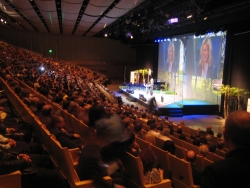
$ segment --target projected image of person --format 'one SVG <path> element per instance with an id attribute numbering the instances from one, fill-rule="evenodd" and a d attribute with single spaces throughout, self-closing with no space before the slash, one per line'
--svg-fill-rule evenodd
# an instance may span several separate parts
<path id="1" fill-rule="evenodd" d="M 197 76 L 199 76 L 203 78 L 210 78 L 214 79 L 216 76 L 216 69 L 214 65 L 213 66 L 212 51 L 212 43 L 210 38 L 209 37 L 205 37 L 203 41 L 200 50 L 200 60 L 198 65 L 198 69 Z"/>
<path id="2" fill-rule="evenodd" d="M 175 62 L 175 46 L 173 42 L 170 42 L 168 47 L 167 54 L 167 58 L 166 63 L 167 71 L 170 72 L 176 72 L 177 70 L 177 64 Z"/>

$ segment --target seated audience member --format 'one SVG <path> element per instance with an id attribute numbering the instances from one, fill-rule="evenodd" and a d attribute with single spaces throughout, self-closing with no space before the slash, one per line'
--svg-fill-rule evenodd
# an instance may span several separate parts
<path id="1" fill-rule="evenodd" d="M 176 131 L 178 135 L 179 134 L 182 134 L 182 127 L 180 126 L 178 126 Z"/>
<path id="2" fill-rule="evenodd" d="M 155 136 L 160 138 L 161 137 L 161 133 L 156 130 L 157 127 L 154 121 L 151 121 L 149 124 L 150 128 L 149 133 L 154 134 L 152 135 L 156 135 Z"/>
<path id="3" fill-rule="evenodd" d="M 200 139 L 200 144 L 208 144 L 207 140 L 205 136 L 201 136 Z"/>
<path id="4" fill-rule="evenodd" d="M 206 128 L 206 132 L 207 134 L 214 135 L 214 133 L 211 127 L 212 126 L 207 126 Z"/>
<path id="5" fill-rule="evenodd" d="M 147 116 L 145 112 L 141 114 L 141 116 L 140 120 L 144 121 L 143 122 L 147 123 L 148 119 L 146 118 Z"/>
<path id="6" fill-rule="evenodd" d="M 185 135 L 181 133 L 179 136 L 179 139 L 182 140 L 186 141 L 186 136 Z"/>
<path id="7" fill-rule="evenodd" d="M 41 100 L 37 97 L 32 97 L 30 100 L 30 106 L 29 107 L 31 111 L 35 114 L 35 113 L 37 110 L 37 103 Z"/>
<path id="8" fill-rule="evenodd" d="M 28 155 L 20 153 L 17 155 L 12 154 L 3 148 L 0 147 L 0 175 L 8 174 L 17 170 L 19 170 L 22 172 L 21 179 L 21 184 L 23 188 L 30 188 L 34 187 L 38 188 L 51 187 L 70 188 L 69 184 L 68 184 L 67 180 L 61 178 L 61 176 L 54 170 L 53 169 L 53 165 L 51 161 L 49 156 L 45 155 Z"/>
<path id="9" fill-rule="evenodd" d="M 157 158 L 154 152 L 150 149 L 145 149 L 141 151 L 140 156 L 140 157 L 142 161 L 144 173 L 145 178 L 146 182 L 146 184 L 150 184 L 157 183 L 161 182 L 163 178 L 162 172 L 157 167 Z"/>
<path id="10" fill-rule="evenodd" d="M 222 150 L 224 147 L 224 142 L 222 141 L 218 141 L 216 147 L 217 149 Z"/>
<path id="11" fill-rule="evenodd" d="M 50 126 L 51 120 L 52 110 L 52 106 L 48 104 L 44 105 L 42 108 L 42 112 L 40 116 L 39 117 L 40 121 L 48 128 L 49 124 Z"/>
<path id="12" fill-rule="evenodd" d="M 168 128 L 163 128 L 162 133 L 163 136 L 169 137 L 170 135 L 170 129 Z"/>
<path id="13" fill-rule="evenodd" d="M 77 166 L 76 170 L 81 181 L 86 180 L 92 179 L 95 187 L 102 188 L 111 188 L 103 178 L 103 176 L 104 176 L 108 175 L 106 170 L 104 168 L 103 169 L 101 164 L 105 164 L 105 162 L 103 162 L 103 158 L 107 158 L 106 156 L 104 157 L 101 154 L 101 150 L 106 147 L 109 147 L 105 141 L 94 138 L 88 138 L 84 148 L 81 151 L 79 162 Z M 114 184 L 119 185 L 124 185 L 124 181 L 120 175 L 119 170 L 117 172 L 116 169 L 110 175 Z M 120 163 L 117 159 L 118 168 Z M 112 162 L 115 159 L 111 158 Z"/>
<path id="14" fill-rule="evenodd" d="M 194 139 L 193 140 L 196 138 L 195 134 L 190 134 L 190 139 Z"/>
<path id="15" fill-rule="evenodd" d="M 190 162 L 191 164 L 192 171 L 193 181 L 194 185 L 200 185 L 201 172 L 198 167 L 197 167 L 195 163 L 196 159 L 196 154 L 193 150 L 189 150 L 188 152 L 187 150 L 186 157 L 186 161 Z"/>
<path id="16" fill-rule="evenodd" d="M 36 107 L 37 111 L 33 113 L 38 117 L 42 115 L 42 109 L 43 107 L 46 103 L 45 102 L 40 100 L 37 104 Z"/>
<path id="17" fill-rule="evenodd" d="M 141 122 L 137 121 L 136 120 L 134 126 L 134 130 L 135 136 L 136 136 L 140 138 L 142 138 L 143 135 L 142 130 L 143 127 Z"/>
<path id="18" fill-rule="evenodd" d="M 214 153 L 216 149 L 216 145 L 212 143 L 210 143 L 208 144 L 209 152 L 210 152 Z"/>
<path id="19" fill-rule="evenodd" d="M 225 187 L 229 188 L 240 187 L 246 187 L 249 183 L 249 176 L 250 162 L 249 158 L 250 154 L 250 141 L 249 137 L 250 133 L 250 113 L 243 111 L 235 111 L 229 114 L 225 122 L 225 127 L 223 133 L 224 142 L 228 149 L 228 153 L 225 159 L 214 163 L 206 167 L 202 175 L 201 180 L 201 188 L 211 187 L 216 188 Z"/>
<path id="20" fill-rule="evenodd" d="M 148 132 L 142 136 L 142 139 L 148 142 L 149 142 L 154 145 L 156 144 L 155 141 L 155 135 L 150 132 Z"/>
<path id="21" fill-rule="evenodd" d="M 199 147 L 199 155 L 203 156 L 204 157 L 205 157 L 209 150 L 207 145 L 203 144 Z"/>
<path id="22" fill-rule="evenodd" d="M 193 145 L 198 146 L 200 146 L 200 138 L 196 137 L 195 138 L 193 142 Z"/>
<path id="23" fill-rule="evenodd" d="M 79 148 L 81 149 L 84 145 L 83 139 L 79 136 L 81 135 L 76 134 L 72 131 L 66 129 L 64 120 L 62 116 L 53 115 L 51 119 L 51 122 L 48 129 L 49 129 L 50 133 L 55 135 L 56 139 L 58 140 L 62 147 L 66 147 L 70 149 L 75 148 Z"/>
<path id="24" fill-rule="evenodd" d="M 172 155 L 175 155 L 175 145 L 173 141 L 172 140 L 169 140 L 165 141 L 163 145 L 162 150 L 170 152 Z"/>
<path id="25" fill-rule="evenodd" d="M 209 134 L 208 133 L 205 137 L 207 141 L 208 145 L 211 141 L 211 135 Z"/>
<path id="26" fill-rule="evenodd" d="M 133 124 L 130 123 L 130 118 L 127 117 L 122 120 L 126 129 L 126 132 L 131 133 L 135 132 L 133 130 Z"/>

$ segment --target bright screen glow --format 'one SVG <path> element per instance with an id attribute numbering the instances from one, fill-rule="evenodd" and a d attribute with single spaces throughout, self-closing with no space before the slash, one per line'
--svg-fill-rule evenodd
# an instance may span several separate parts
<path id="1" fill-rule="evenodd" d="M 209 33 L 203 36 L 198 37 L 191 35 L 176 36 L 170 40 L 165 40 L 159 43 L 158 66 L 158 76 L 157 80 L 164 82 L 167 89 L 174 91 L 179 96 L 185 99 L 194 99 L 210 101 L 214 103 L 218 103 L 218 91 L 215 90 L 215 85 L 222 83 L 224 64 L 226 37 L 226 32 L 220 32 L 216 33 Z"/>

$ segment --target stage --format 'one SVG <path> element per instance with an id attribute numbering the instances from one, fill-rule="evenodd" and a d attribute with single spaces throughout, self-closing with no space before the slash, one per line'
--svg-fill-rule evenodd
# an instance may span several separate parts
<path id="1" fill-rule="evenodd" d="M 185 115 L 216 115 L 218 114 L 219 106 L 218 104 L 211 103 L 211 102 L 192 99 L 184 99 L 180 96 L 179 96 L 172 94 L 166 94 L 166 92 L 157 90 L 153 90 L 153 95 L 155 98 L 157 103 L 158 109 L 158 111 L 162 117 L 167 115 L 171 117 L 181 117 Z M 122 92 L 125 96 L 126 94 L 127 99 L 132 102 L 136 102 L 147 108 L 148 106 L 148 101 L 153 97 L 148 93 L 150 92 L 142 89 L 130 89 L 129 90 L 127 86 L 120 86 L 120 92 Z M 144 101 L 140 99 L 139 98 L 140 95 L 144 97 Z"/>

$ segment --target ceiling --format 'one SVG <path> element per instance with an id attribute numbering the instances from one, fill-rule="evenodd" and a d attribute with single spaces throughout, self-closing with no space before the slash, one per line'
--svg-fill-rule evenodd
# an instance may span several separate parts
<path id="1" fill-rule="evenodd" d="M 118 40 L 133 41 L 151 38 L 157 34 L 174 32 L 180 27 L 203 22 L 208 24 L 210 19 L 216 27 L 224 27 L 223 23 L 228 23 L 229 18 L 223 21 L 222 17 L 228 15 L 234 15 L 249 10 L 250 0 L 61 0 L 0 0 L 0 17 L 3 21 L 0 22 L 3 26 L 34 31 L 47 33 L 96 37 L 106 37 Z M 178 23 L 171 24 L 168 20 L 172 18 L 178 18 Z M 192 18 L 187 18 L 188 14 L 192 14 Z"/>

